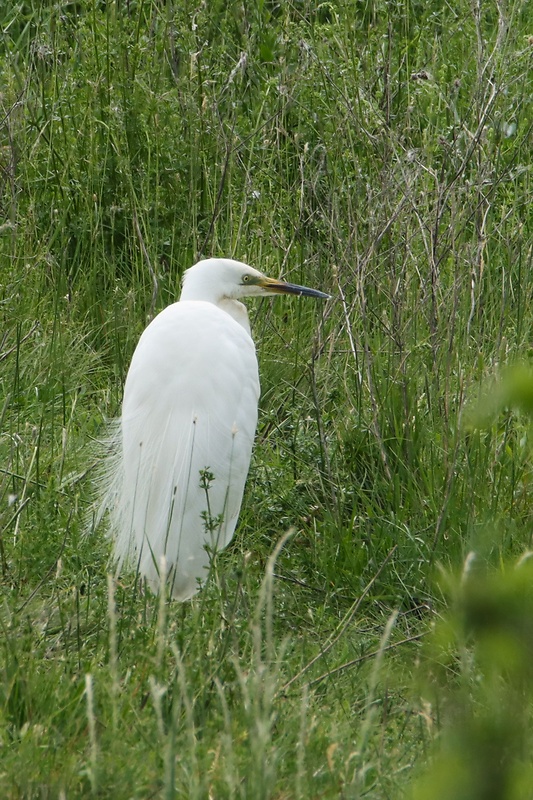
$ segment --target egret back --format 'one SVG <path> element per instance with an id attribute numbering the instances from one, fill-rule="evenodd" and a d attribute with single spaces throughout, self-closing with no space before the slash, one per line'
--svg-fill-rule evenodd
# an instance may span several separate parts
<path id="1" fill-rule="evenodd" d="M 199 301 L 181 301 L 166 308 L 146 328 L 134 353 L 126 381 L 121 422 L 121 441 L 114 486 L 115 498 L 110 508 L 115 557 L 119 563 L 132 562 L 157 592 L 161 555 L 166 557 L 168 581 L 174 597 L 183 600 L 193 595 L 207 576 L 211 551 L 225 547 L 232 538 L 239 514 L 257 421 L 259 382 L 255 347 L 251 336 L 239 322 L 212 303 Z"/>

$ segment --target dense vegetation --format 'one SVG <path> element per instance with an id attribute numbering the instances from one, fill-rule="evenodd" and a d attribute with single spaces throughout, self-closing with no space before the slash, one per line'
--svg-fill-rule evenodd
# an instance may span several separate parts
<path id="1" fill-rule="evenodd" d="M 526 551 L 531 547 L 531 460 L 527 414 L 533 406 L 527 366 L 489 385 L 503 365 L 530 357 L 533 321 L 532 131 L 533 105 L 531 7 L 520 0 L 274 2 L 145 0 L 3 1 L 0 13 L 0 281 L 2 293 L 0 488 L 0 796 L 7 798 L 433 798 L 530 798 L 533 582 Z M 268 273 L 329 291 L 336 299 L 325 305 L 285 298 L 249 304 L 263 381 L 258 437 L 237 535 L 203 593 L 183 607 L 146 594 L 131 575 L 108 578 L 108 545 L 103 530 L 86 535 L 98 447 L 107 419 L 117 414 L 128 360 L 147 319 L 177 297 L 183 269 L 208 255 L 231 255 Z"/>

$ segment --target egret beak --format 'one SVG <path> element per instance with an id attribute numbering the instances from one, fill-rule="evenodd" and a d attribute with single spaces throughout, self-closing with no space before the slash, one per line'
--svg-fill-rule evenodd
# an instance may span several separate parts
<path id="1" fill-rule="evenodd" d="M 289 283 L 282 281 L 266 277 L 258 283 L 267 294 L 292 294 L 300 296 L 306 296 L 327 299 L 331 298 L 331 295 L 318 290 L 294 284 Z"/>

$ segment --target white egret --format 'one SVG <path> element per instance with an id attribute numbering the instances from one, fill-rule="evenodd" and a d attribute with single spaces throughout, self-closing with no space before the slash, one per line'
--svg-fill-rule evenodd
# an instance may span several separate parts
<path id="1" fill-rule="evenodd" d="M 143 332 L 134 353 L 126 379 L 121 417 L 116 432 L 116 452 L 110 456 L 106 471 L 105 492 L 98 518 L 108 509 L 116 563 L 133 565 L 154 591 L 160 590 L 160 566 L 165 556 L 167 582 L 173 597 L 183 601 L 195 594 L 207 577 L 211 553 L 228 545 L 233 535 L 239 514 L 256 429 L 258 400 L 260 391 L 256 353 L 245 306 L 238 299 L 283 293 L 329 298 L 324 292 L 275 280 L 239 261 L 213 258 L 201 261 L 185 272 L 180 300 L 161 311 Z"/>

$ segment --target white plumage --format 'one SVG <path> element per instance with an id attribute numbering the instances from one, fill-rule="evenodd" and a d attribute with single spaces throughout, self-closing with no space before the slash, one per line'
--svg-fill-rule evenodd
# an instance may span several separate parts
<path id="1" fill-rule="evenodd" d="M 233 536 L 241 505 L 257 421 L 257 407 L 260 390 L 256 355 L 245 307 L 237 298 L 282 293 L 328 297 L 322 292 L 270 279 L 243 263 L 226 259 L 210 259 L 200 262 L 186 272 L 180 301 L 164 309 L 145 329 L 134 352 L 125 385 L 121 419 L 116 438 L 116 449 L 107 466 L 104 493 L 99 519 L 108 509 L 116 563 L 133 565 L 155 592 L 160 588 L 161 557 L 165 557 L 167 583 L 174 598 L 184 601 L 196 593 L 207 576 L 212 552 L 226 546 Z"/>

